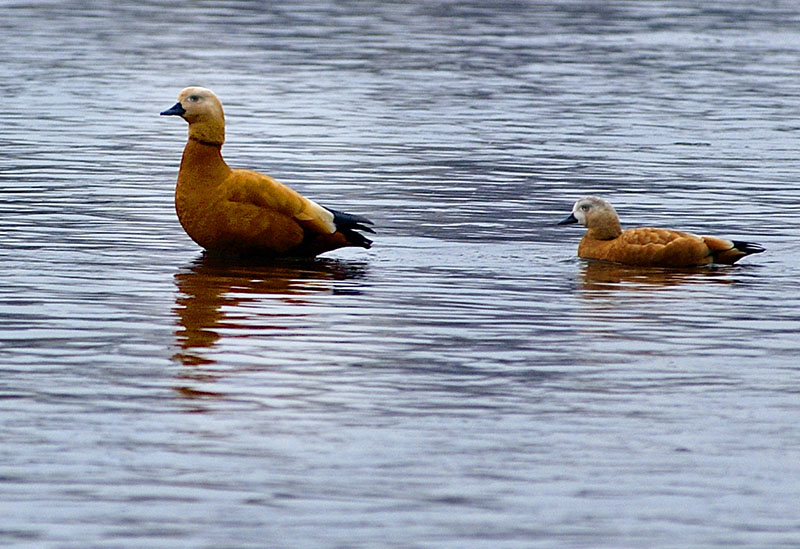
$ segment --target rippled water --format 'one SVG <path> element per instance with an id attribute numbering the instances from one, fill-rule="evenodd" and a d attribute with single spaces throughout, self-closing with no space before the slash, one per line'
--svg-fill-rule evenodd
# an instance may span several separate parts
<path id="1" fill-rule="evenodd" d="M 199 3 L 0 2 L 0 238 L 0 540 L 4 546 L 71 547 L 771 547 L 800 545 L 800 337 L 800 274 L 797 189 L 800 74 L 800 6 L 786 2 L 391 2 Z M 184 122 L 157 116 L 187 84 L 214 88 L 227 107 L 229 164 L 265 171 L 324 204 L 372 217 L 379 230 L 373 250 L 341 250 L 314 261 L 268 265 L 222 264 L 209 259 L 186 237 L 173 214 L 172 193 L 186 130 Z M 769 250 L 729 268 L 653 272 L 584 262 L 574 257 L 581 230 L 554 225 L 587 192 L 608 197 L 628 225 L 662 225 L 760 242 Z"/>

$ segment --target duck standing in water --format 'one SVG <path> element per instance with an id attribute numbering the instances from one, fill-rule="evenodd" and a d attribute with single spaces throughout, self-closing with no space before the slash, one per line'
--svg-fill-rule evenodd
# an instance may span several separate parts
<path id="1" fill-rule="evenodd" d="M 622 231 L 617 213 L 607 201 L 594 196 L 586 196 L 576 202 L 570 215 L 558 224 L 582 223 L 587 229 L 578 247 L 578 257 L 638 266 L 667 267 L 689 267 L 714 263 L 731 264 L 748 255 L 765 251 L 762 246 L 750 242 L 735 241 L 660 228 L 633 228 Z"/>
<path id="2" fill-rule="evenodd" d="M 358 231 L 374 232 L 369 226 L 373 223 L 364 217 L 340 212 L 320 205 L 266 175 L 253 171 L 228 168 L 221 154 L 225 133 L 225 121 L 221 102 L 211 90 L 199 87 L 190 87 L 182 90 L 175 105 L 159 114 L 180 116 L 189 123 L 188 140 L 182 156 L 175 194 L 176 211 L 182 227 L 194 241 L 210 252 L 265 257 L 312 257 L 339 248 L 352 246 L 370 248 L 372 242 Z"/>

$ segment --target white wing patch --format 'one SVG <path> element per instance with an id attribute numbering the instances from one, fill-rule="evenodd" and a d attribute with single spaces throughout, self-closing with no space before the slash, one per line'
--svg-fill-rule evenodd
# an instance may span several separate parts
<path id="1" fill-rule="evenodd" d="M 305 209 L 299 212 L 295 216 L 297 220 L 316 222 L 316 224 L 321 224 L 327 230 L 329 234 L 336 232 L 336 226 L 334 223 L 334 214 L 312 200 L 305 198 L 306 203 L 310 206 L 310 210 Z"/>

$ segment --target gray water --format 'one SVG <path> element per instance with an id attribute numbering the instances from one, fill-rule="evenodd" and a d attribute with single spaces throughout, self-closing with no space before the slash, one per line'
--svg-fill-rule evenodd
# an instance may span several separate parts
<path id="1" fill-rule="evenodd" d="M 767 547 L 800 546 L 800 256 L 797 189 L 800 134 L 800 5 L 790 2 L 341 2 L 211 2 L 0 2 L 0 544 L 5 547 L 447 547 Z M 205 257 L 177 223 L 171 198 L 187 127 L 182 120 L 158 116 L 188 84 L 210 87 L 223 99 L 229 126 L 224 154 L 231 165 L 266 172 L 323 204 L 373 218 L 379 233 L 372 250 L 339 250 L 312 262 L 265 265 L 221 264 Z M 626 226 L 655 225 L 754 241 L 769 249 L 732 267 L 678 271 L 645 271 L 584 262 L 574 257 L 581 228 L 557 226 L 576 198 L 592 192 L 614 203 Z"/>

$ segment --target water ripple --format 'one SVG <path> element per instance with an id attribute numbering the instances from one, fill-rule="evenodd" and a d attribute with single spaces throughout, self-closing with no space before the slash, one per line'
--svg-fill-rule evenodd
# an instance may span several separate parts
<path id="1" fill-rule="evenodd" d="M 0 424 L 3 434 L 0 488 L 7 505 L 0 522 L 4 545 L 313 547 L 328 546 L 480 547 L 796 545 L 797 445 L 798 265 L 795 136 L 799 10 L 792 2 L 533 2 L 343 3 L 309 0 L 286 6 L 210 1 L 179 8 L 152 0 L 134 3 L 3 3 L 0 155 Z M 379 229 L 373 250 L 346 250 L 312 261 L 230 265 L 204 256 L 180 228 L 171 205 L 186 125 L 157 115 L 187 84 L 209 85 L 224 99 L 228 128 L 225 156 L 232 165 L 265 171 L 330 207 L 367 214 Z M 574 257 L 581 230 L 556 226 L 579 195 L 606 195 L 628 225 L 660 225 L 760 242 L 768 251 L 731 267 L 665 271 L 586 263 Z"/>

